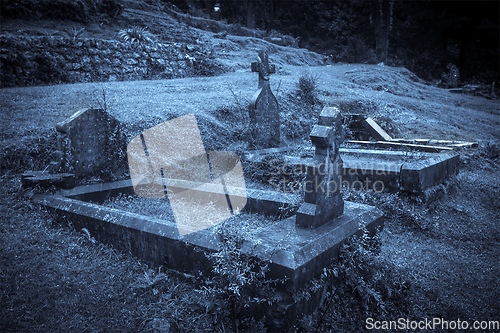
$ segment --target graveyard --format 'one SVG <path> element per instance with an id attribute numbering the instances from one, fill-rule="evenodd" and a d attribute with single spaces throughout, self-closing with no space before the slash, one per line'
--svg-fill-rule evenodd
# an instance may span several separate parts
<path id="1" fill-rule="evenodd" d="M 312 51 L 274 44 L 268 39 L 244 36 L 214 37 L 214 32 L 199 30 L 206 48 L 218 46 L 215 58 L 226 70 L 211 76 L 165 77 L 8 88 L 0 89 L 1 135 L 1 269 L 0 298 L 3 305 L 0 327 L 5 332 L 33 331 L 200 332 L 364 332 L 368 318 L 381 322 L 401 318 L 418 321 L 428 318 L 499 322 L 500 192 L 500 110 L 498 99 L 460 94 L 430 85 L 405 68 L 381 65 L 330 63 Z"/>

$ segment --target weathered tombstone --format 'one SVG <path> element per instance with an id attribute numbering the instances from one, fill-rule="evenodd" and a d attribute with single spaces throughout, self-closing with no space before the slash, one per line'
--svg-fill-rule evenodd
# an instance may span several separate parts
<path id="1" fill-rule="evenodd" d="M 56 129 L 58 133 L 58 141 L 61 158 L 59 168 L 60 172 L 72 173 L 78 178 L 82 178 L 93 175 L 107 176 L 111 173 L 118 172 L 123 166 L 125 158 L 125 148 L 124 141 L 120 134 L 120 126 L 118 121 L 109 115 L 102 109 L 94 109 L 93 108 L 80 110 L 64 121 L 57 124 Z"/>
<path id="2" fill-rule="evenodd" d="M 275 147 L 279 145 L 280 139 L 280 131 L 279 108 L 277 100 L 270 88 L 269 82 L 270 74 L 275 73 L 275 66 L 269 64 L 267 52 L 261 50 L 258 53 L 258 61 L 252 64 L 252 72 L 259 72 L 259 77 L 258 90 L 254 96 L 250 108 L 251 132 L 251 143 L 254 148 L 259 149 Z"/>
<path id="3" fill-rule="evenodd" d="M 301 228 L 315 228 L 327 223 L 343 214 L 344 204 L 341 194 L 341 179 L 340 175 L 343 170 L 342 163 L 339 153 L 339 147 L 343 140 L 342 118 L 338 109 L 334 107 L 324 107 L 319 118 L 319 124 L 314 126 L 309 137 L 315 146 L 315 155 L 312 161 L 307 167 L 307 172 L 305 186 L 305 201 L 301 206 L 297 212 L 296 219 L 296 225 Z"/>

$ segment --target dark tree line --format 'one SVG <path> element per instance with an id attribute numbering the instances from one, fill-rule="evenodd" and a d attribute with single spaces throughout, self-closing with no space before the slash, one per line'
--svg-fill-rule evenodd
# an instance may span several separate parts
<path id="1" fill-rule="evenodd" d="M 335 61 L 373 63 L 383 62 L 387 64 L 405 66 L 425 79 L 439 79 L 443 73 L 456 69 L 463 83 L 478 81 L 485 83 L 499 82 L 500 49 L 499 22 L 500 2 L 495 0 L 487 1 L 408 1 L 386 0 L 365 1 L 355 0 L 347 1 L 313 0 L 177 0 L 172 2 L 184 10 L 194 7 L 210 12 L 216 3 L 219 4 L 221 17 L 231 23 L 240 23 L 252 28 L 270 31 L 275 30 L 299 38 L 299 45 L 329 56 Z"/>

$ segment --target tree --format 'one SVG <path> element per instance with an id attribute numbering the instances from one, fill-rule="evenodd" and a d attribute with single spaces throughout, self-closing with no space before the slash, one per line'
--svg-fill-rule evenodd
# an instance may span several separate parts
<path id="1" fill-rule="evenodd" d="M 392 22 L 392 15 L 393 1 L 385 0 L 380 0 L 370 2 L 372 11 L 371 16 L 371 22 L 374 28 L 375 35 L 376 51 L 377 61 L 386 63 L 387 59 L 389 40 L 389 32 L 391 28 Z"/>
<path id="2" fill-rule="evenodd" d="M 255 27 L 255 15 L 254 17 L 255 2 L 251 0 L 248 0 L 247 3 L 247 28 L 250 29 L 254 29 Z"/>

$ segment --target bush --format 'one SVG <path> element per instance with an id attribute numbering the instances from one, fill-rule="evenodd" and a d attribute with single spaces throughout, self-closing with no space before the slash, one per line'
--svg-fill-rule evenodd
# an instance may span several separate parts
<path id="1" fill-rule="evenodd" d="M 220 317 L 232 320 L 226 324 L 234 326 L 234 331 L 238 331 L 243 328 L 250 329 L 250 331 L 264 331 L 264 318 L 261 313 L 262 304 L 272 304 L 276 301 L 273 297 L 277 292 L 271 285 L 277 281 L 266 280 L 265 277 L 268 267 L 243 254 L 240 248 L 243 239 L 242 235 L 245 231 L 231 224 L 226 221 L 218 226 L 215 231 L 218 237 L 218 252 L 205 255 L 213 262 L 213 274 L 202 281 L 199 292 L 213 300 L 209 310 L 220 315 Z"/>
<path id="2" fill-rule="evenodd" d="M 318 75 L 306 74 L 299 77 L 298 88 L 298 93 L 301 98 L 306 102 L 310 104 L 315 104 L 317 100 L 316 91 L 318 87 Z"/>
<path id="3" fill-rule="evenodd" d="M 339 257 L 329 268 L 325 268 L 321 280 L 328 285 L 327 295 L 323 311 L 317 323 L 315 324 L 317 331 L 335 331 L 341 326 L 343 331 L 360 331 L 359 323 L 364 322 L 367 317 L 375 318 L 389 314 L 395 317 L 406 316 L 409 311 L 410 307 L 406 300 L 410 290 L 410 283 L 396 268 L 385 262 L 379 256 L 381 245 L 378 233 L 371 238 L 366 228 L 361 236 L 352 236 L 347 243 L 342 246 Z M 323 327 L 327 324 L 336 323 L 338 327 Z"/>

